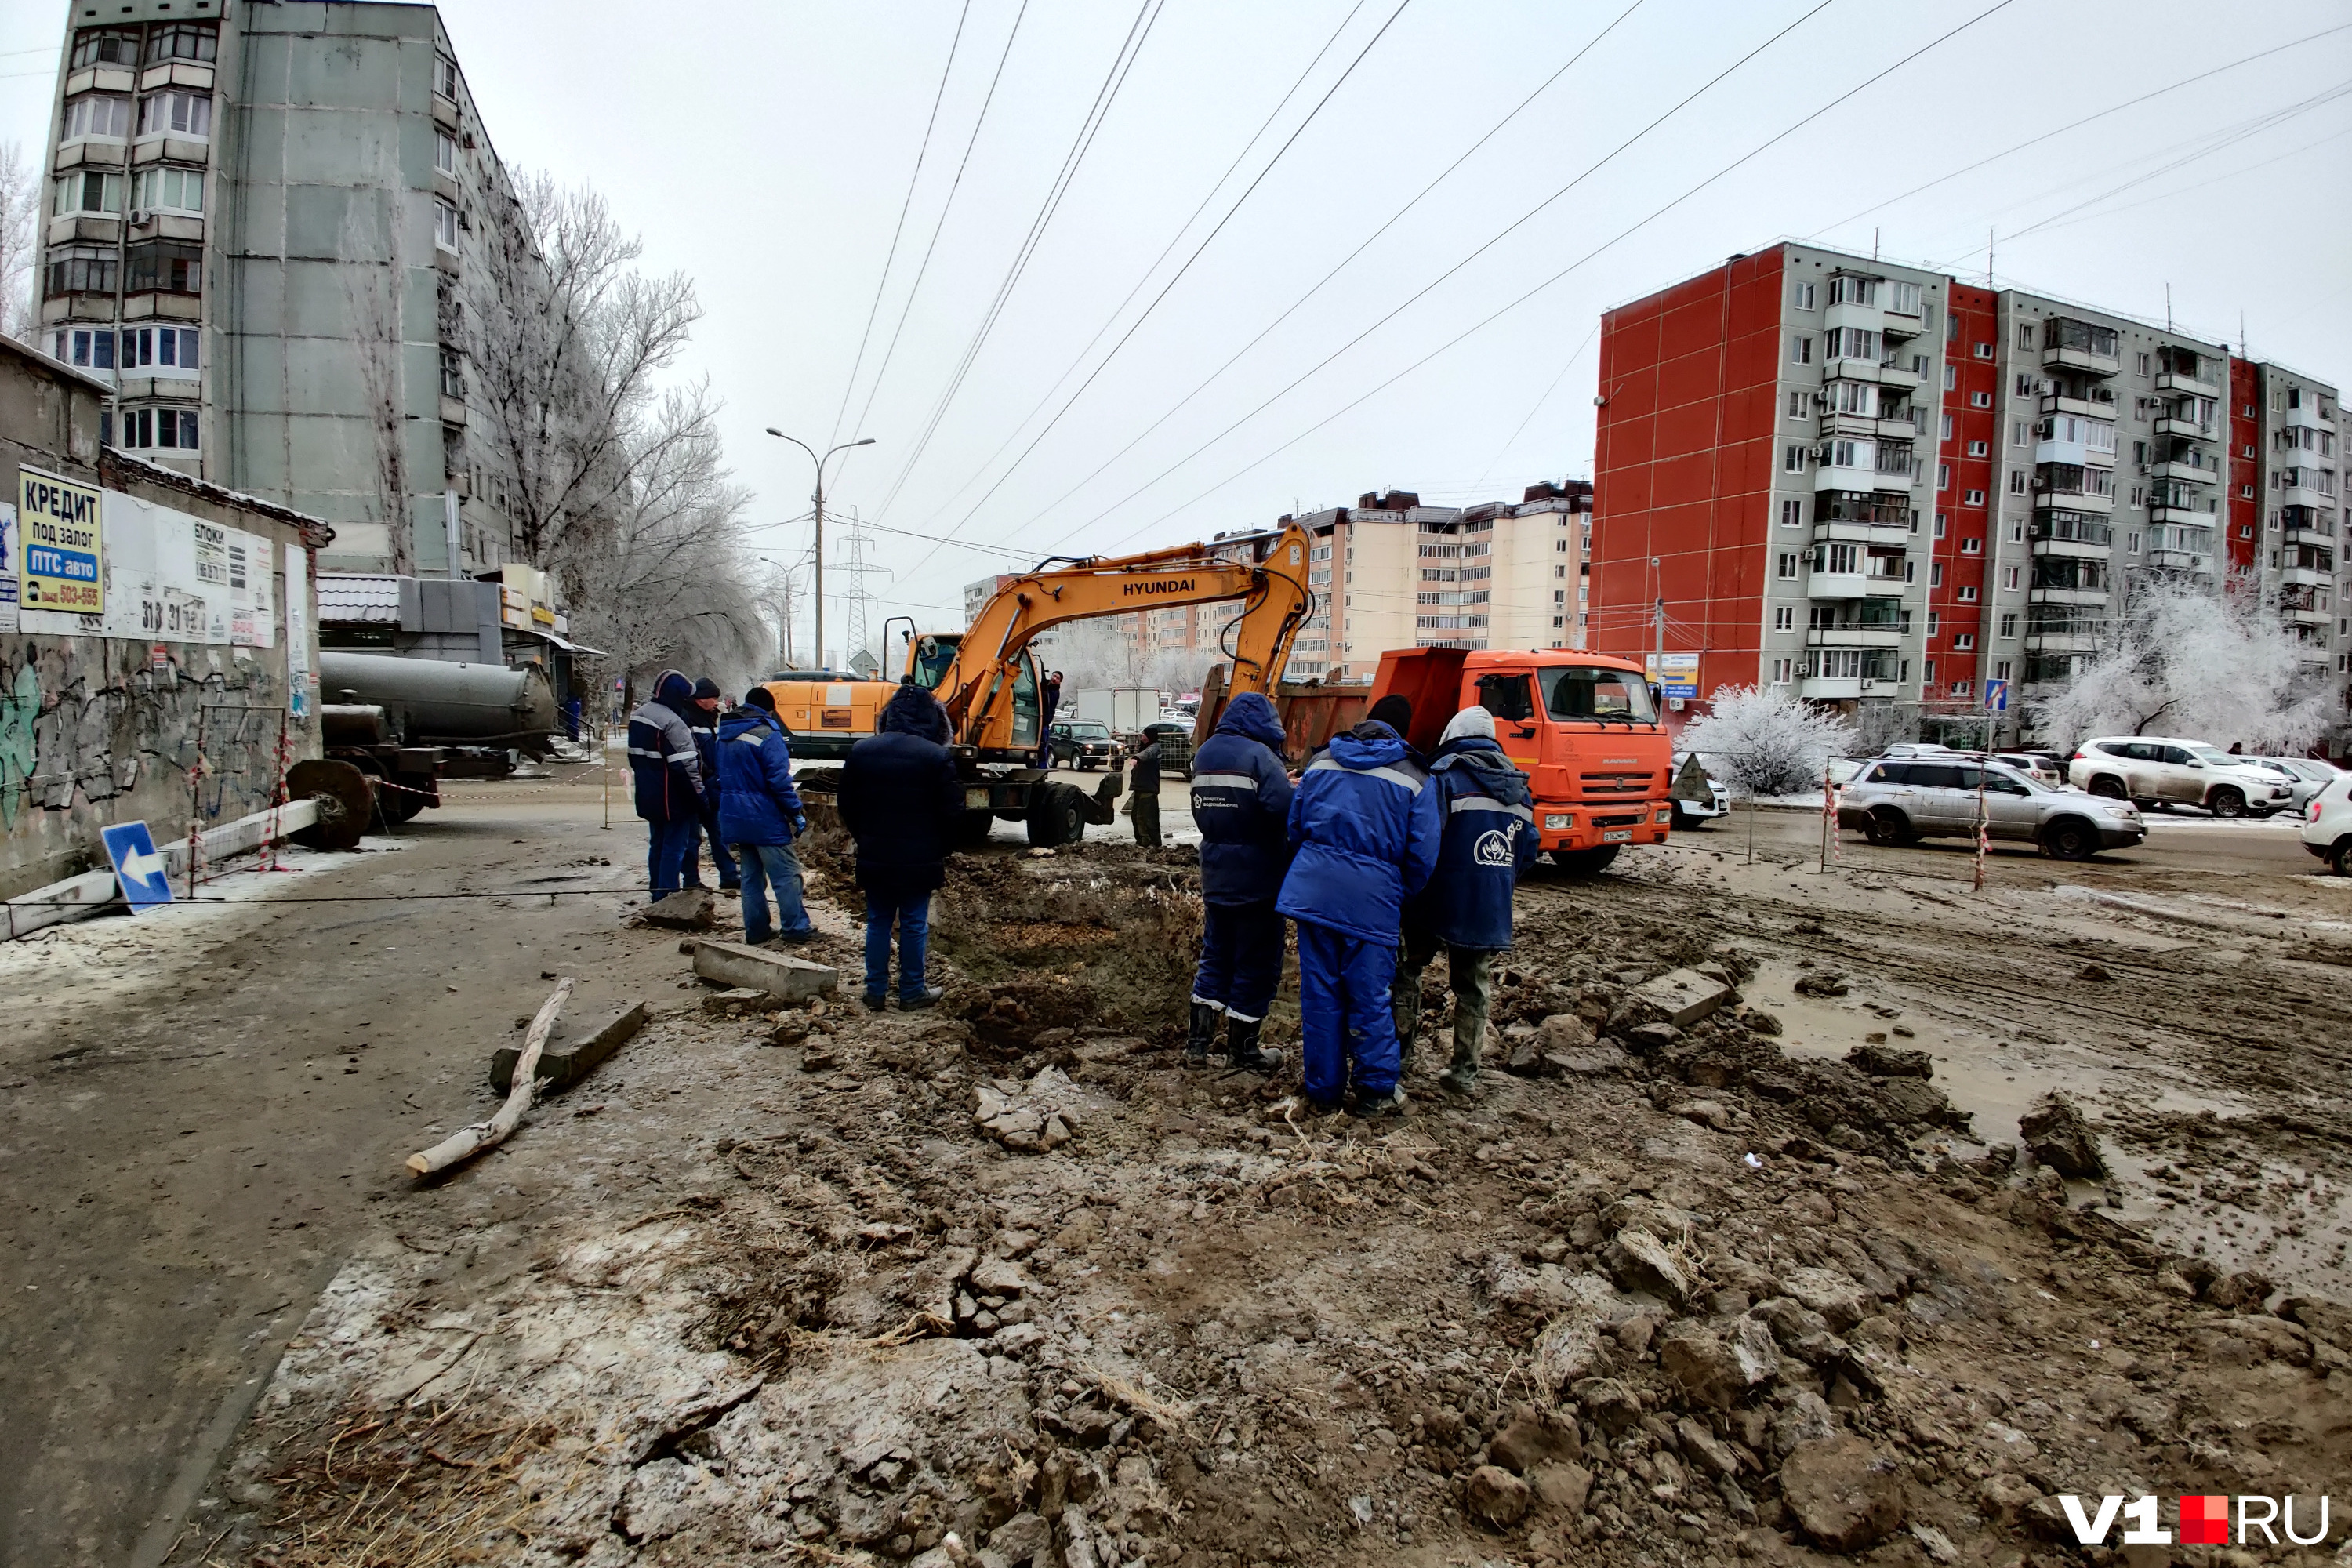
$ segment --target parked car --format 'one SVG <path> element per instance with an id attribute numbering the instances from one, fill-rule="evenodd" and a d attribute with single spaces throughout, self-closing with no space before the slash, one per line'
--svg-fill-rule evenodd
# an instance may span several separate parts
<path id="1" fill-rule="evenodd" d="M 1192 773 L 1192 723 L 1162 721 L 1145 725 L 1140 732 L 1155 738 L 1160 750 L 1160 768 L 1163 775 L 1190 779 Z"/>
<path id="2" fill-rule="evenodd" d="M 2048 752 L 2007 752 L 1995 754 L 1995 760 L 2026 773 L 2039 782 L 2055 786 L 2065 783 L 2064 768 L 2059 758 Z"/>
<path id="3" fill-rule="evenodd" d="M 2352 773 L 2339 773 L 2306 805 L 2300 838 L 2312 854 L 2327 861 L 2336 875 L 2352 877 Z"/>
<path id="4" fill-rule="evenodd" d="M 2285 779 L 2246 757 L 2232 755 L 2204 742 L 2161 736 L 2122 736 L 2093 739 L 2080 744 L 2070 762 L 2069 782 L 2076 788 L 2115 799 L 2126 799 L 2142 805 L 2196 805 L 2222 818 L 2268 815 L 2288 806 L 2293 792 Z"/>
<path id="5" fill-rule="evenodd" d="M 2248 757 L 2244 760 L 2278 773 L 2288 780 L 2292 792 L 2289 808 L 2300 815 L 2312 800 L 2340 775 L 2339 771 L 2327 763 L 2312 758 Z"/>
<path id="6" fill-rule="evenodd" d="M 1054 764 L 1086 771 L 1108 764 L 1118 750 L 1109 726 L 1095 720 L 1057 721 L 1051 726 L 1049 742 Z"/>
<path id="7" fill-rule="evenodd" d="M 2054 858 L 2080 860 L 2104 849 L 2136 847 L 2145 838 L 2146 826 L 2133 804 L 2099 798 L 2079 791 L 2054 787 L 1999 762 L 1955 756 L 1952 760 L 1882 759 L 1867 764 L 1840 795 L 1839 826 L 1862 830 L 1874 845 L 1906 845 L 1927 837 L 1973 836 L 1978 819 L 1980 783 L 1988 835 L 1993 840 L 2035 843 Z"/>
<path id="8" fill-rule="evenodd" d="M 1727 815 L 1732 798 L 1727 786 L 1714 778 L 1699 759 L 1686 753 L 1673 758 L 1672 830 L 1678 831 L 1696 829 Z"/>

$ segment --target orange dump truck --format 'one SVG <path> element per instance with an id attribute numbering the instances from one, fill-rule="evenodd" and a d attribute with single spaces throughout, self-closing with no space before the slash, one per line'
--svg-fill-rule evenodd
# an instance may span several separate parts
<path id="1" fill-rule="evenodd" d="M 1412 704 L 1412 732 L 1405 739 L 1424 755 L 1435 752 L 1445 724 L 1465 706 L 1483 705 L 1495 716 L 1496 739 L 1510 760 L 1530 777 L 1540 844 L 1557 864 L 1572 870 L 1599 871 L 1626 845 L 1665 842 L 1671 819 L 1671 744 L 1641 664 L 1575 648 L 1479 651 L 1432 647 L 1384 652 L 1371 692 L 1372 701 L 1398 693 Z"/>

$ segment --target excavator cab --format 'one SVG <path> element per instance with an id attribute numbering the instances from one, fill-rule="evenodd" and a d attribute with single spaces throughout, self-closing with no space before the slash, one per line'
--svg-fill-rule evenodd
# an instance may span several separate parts
<path id="1" fill-rule="evenodd" d="M 1043 731 L 1039 666 L 1035 655 L 1024 649 L 1019 657 L 1013 691 L 1010 749 L 1024 755 L 1034 752 L 1040 743 Z M 934 691 L 954 662 L 962 639 L 961 633 L 934 633 L 909 638 L 908 672 L 918 685 Z"/>

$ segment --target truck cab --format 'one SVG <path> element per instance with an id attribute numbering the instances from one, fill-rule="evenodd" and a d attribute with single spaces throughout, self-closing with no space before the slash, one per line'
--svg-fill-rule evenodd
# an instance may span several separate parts
<path id="1" fill-rule="evenodd" d="M 1495 718 L 1496 738 L 1507 758 L 1530 776 L 1539 842 L 1558 865 L 1582 871 L 1601 869 L 1627 845 L 1665 842 L 1672 819 L 1672 747 L 1642 666 L 1625 659 L 1578 649 L 1479 650 L 1414 648 L 1383 654 L 1372 700 L 1397 693 L 1412 701 L 1412 732 L 1405 739 L 1425 755 L 1435 751 L 1445 724 L 1466 706 L 1484 705 Z"/>

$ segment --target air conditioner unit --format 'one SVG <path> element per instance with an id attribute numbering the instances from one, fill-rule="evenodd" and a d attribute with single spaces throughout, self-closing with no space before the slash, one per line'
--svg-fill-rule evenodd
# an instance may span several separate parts
<path id="1" fill-rule="evenodd" d="M 1808 455 L 1813 461 L 1825 461 L 1829 454 L 1829 447 L 1824 444 L 1818 444 L 1808 447 Z"/>
<path id="2" fill-rule="evenodd" d="M 153 223 L 155 216 L 152 212 L 142 209 L 135 209 L 130 215 L 130 225 L 134 227 L 142 227 Z"/>

